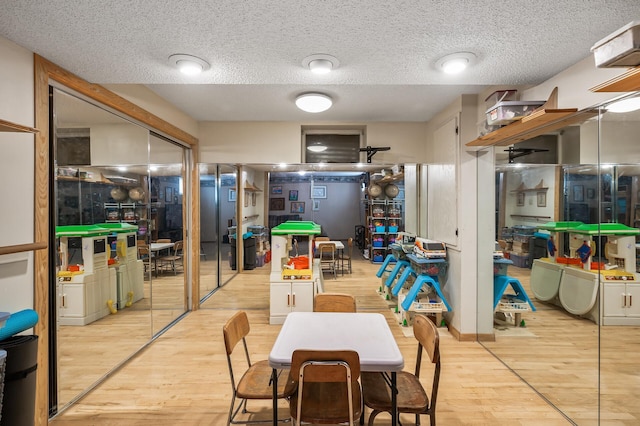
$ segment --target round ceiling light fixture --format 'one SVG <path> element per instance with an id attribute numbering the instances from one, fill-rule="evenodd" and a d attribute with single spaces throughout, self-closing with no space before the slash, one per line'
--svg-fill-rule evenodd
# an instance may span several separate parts
<path id="1" fill-rule="evenodd" d="M 311 113 L 317 113 L 325 111 L 332 107 L 332 99 L 328 96 L 324 94 L 318 93 L 306 93 L 298 96 L 295 101 L 296 106 L 303 111 Z"/>
<path id="2" fill-rule="evenodd" d="M 178 68 L 183 74 L 191 76 L 199 74 L 204 71 L 208 70 L 210 68 L 210 64 L 204 60 L 195 56 L 184 54 L 175 54 L 170 56 L 169 57 L 169 62 L 174 66 Z"/>
<path id="3" fill-rule="evenodd" d="M 303 67 L 310 70 L 316 74 L 325 74 L 329 73 L 334 69 L 338 68 L 339 64 L 338 59 L 333 56 L 325 54 L 315 54 L 307 57 L 303 59 L 302 64 Z"/>
<path id="4" fill-rule="evenodd" d="M 475 63 L 476 59 L 476 55 L 470 52 L 460 52 L 448 55 L 447 55 L 439 59 L 436 63 L 436 68 L 442 71 L 447 74 L 458 74 L 462 72 L 467 68 Z"/>

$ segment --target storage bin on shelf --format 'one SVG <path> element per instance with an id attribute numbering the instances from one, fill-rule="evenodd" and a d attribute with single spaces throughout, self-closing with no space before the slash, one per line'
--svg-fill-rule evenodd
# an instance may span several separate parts
<path id="1" fill-rule="evenodd" d="M 596 43 L 591 49 L 594 55 L 595 64 L 597 68 L 620 67 L 632 67 L 640 65 L 640 55 L 637 54 L 640 50 L 640 21 L 633 21 Z"/>
<path id="2" fill-rule="evenodd" d="M 530 268 L 530 262 L 529 255 L 528 253 L 524 254 L 519 254 L 514 252 L 510 252 L 509 255 L 510 260 L 513 261 L 513 265 L 517 267 L 524 268 Z"/>
<path id="3" fill-rule="evenodd" d="M 486 111 L 487 121 L 487 125 L 505 125 L 529 115 L 537 108 L 544 105 L 545 101 L 503 101 L 497 103 Z"/>
<path id="4" fill-rule="evenodd" d="M 372 241 L 372 246 L 375 247 L 383 247 L 384 245 L 384 237 L 382 236 L 374 236 L 373 240 Z"/>
<path id="5" fill-rule="evenodd" d="M 384 250 L 382 249 L 372 249 L 372 260 L 375 262 L 382 262 L 384 259 Z"/>

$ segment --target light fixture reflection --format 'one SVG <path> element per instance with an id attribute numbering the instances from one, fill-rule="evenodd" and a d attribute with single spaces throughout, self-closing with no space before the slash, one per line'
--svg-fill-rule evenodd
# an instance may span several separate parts
<path id="1" fill-rule="evenodd" d="M 606 106 L 606 111 L 614 113 L 623 113 L 635 111 L 640 109 L 640 97 L 635 97 L 631 98 L 628 98 L 618 101 Z"/>
<path id="2" fill-rule="evenodd" d="M 318 153 L 323 152 L 327 150 L 327 147 L 323 145 L 317 144 L 315 145 L 313 145 L 307 146 L 307 150 L 312 151 L 310 152 Z"/>
<path id="3" fill-rule="evenodd" d="M 307 93 L 301 95 L 297 97 L 295 102 L 297 107 L 302 110 L 306 112 L 313 113 L 317 113 L 325 111 L 329 109 L 332 105 L 332 100 L 329 96 L 319 93 Z"/>

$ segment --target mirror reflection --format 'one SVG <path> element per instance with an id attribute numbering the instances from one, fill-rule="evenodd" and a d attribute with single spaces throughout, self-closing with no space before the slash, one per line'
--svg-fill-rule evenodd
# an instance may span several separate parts
<path id="1" fill-rule="evenodd" d="M 152 135 L 145 129 L 59 89 L 54 89 L 52 109 L 54 113 L 54 164 L 53 204 L 57 251 L 56 257 L 54 309 L 57 314 L 56 347 L 50 348 L 56 359 L 51 371 L 57 380 L 57 390 L 51 396 L 53 409 L 61 409 L 98 382 L 110 371 L 146 344 L 154 334 L 173 321 L 186 310 L 184 260 L 181 245 L 183 230 L 182 209 L 183 177 L 183 149 L 168 141 Z"/>
<path id="2" fill-rule="evenodd" d="M 494 323 L 495 341 L 481 342 L 485 346 L 576 424 L 596 424 L 603 419 L 616 417 L 623 424 L 635 424 L 639 414 L 636 380 L 631 380 L 637 362 L 621 354 L 630 353 L 640 342 L 640 304 L 633 305 L 634 294 L 640 287 L 638 260 L 640 212 L 640 152 L 637 148 L 637 135 L 640 128 L 640 111 L 614 114 L 604 107 L 594 110 L 591 119 L 536 140 L 524 141 L 503 152 L 496 150 L 496 234 L 497 250 L 494 254 Z"/>

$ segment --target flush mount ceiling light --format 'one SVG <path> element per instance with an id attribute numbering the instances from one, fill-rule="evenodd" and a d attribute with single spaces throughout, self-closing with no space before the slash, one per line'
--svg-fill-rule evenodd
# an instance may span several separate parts
<path id="1" fill-rule="evenodd" d="M 332 105 L 332 100 L 329 96 L 319 93 L 305 93 L 297 97 L 295 102 L 297 107 L 302 110 L 306 112 L 313 113 L 317 113 L 325 111 L 329 109 Z"/>
<path id="2" fill-rule="evenodd" d="M 209 63 L 200 58 L 191 55 L 183 54 L 174 54 L 169 57 L 169 62 L 174 66 L 178 68 L 182 73 L 190 76 L 199 74 L 204 71 L 208 70 L 210 67 Z"/>
<path id="3" fill-rule="evenodd" d="M 627 98 L 613 103 L 606 106 L 606 111 L 614 113 L 622 113 L 631 112 L 640 109 L 640 97 L 635 97 L 631 98 Z"/>
<path id="4" fill-rule="evenodd" d="M 329 73 L 334 69 L 338 68 L 339 64 L 338 59 L 330 55 L 324 54 L 315 54 L 307 57 L 303 59 L 302 64 L 303 67 L 310 70 L 316 74 L 325 74 Z"/>
<path id="5" fill-rule="evenodd" d="M 459 74 L 467 68 L 475 63 L 476 58 L 475 54 L 468 52 L 459 52 L 452 54 L 448 55 L 441 58 L 436 62 L 436 68 L 442 71 L 447 74 Z"/>

